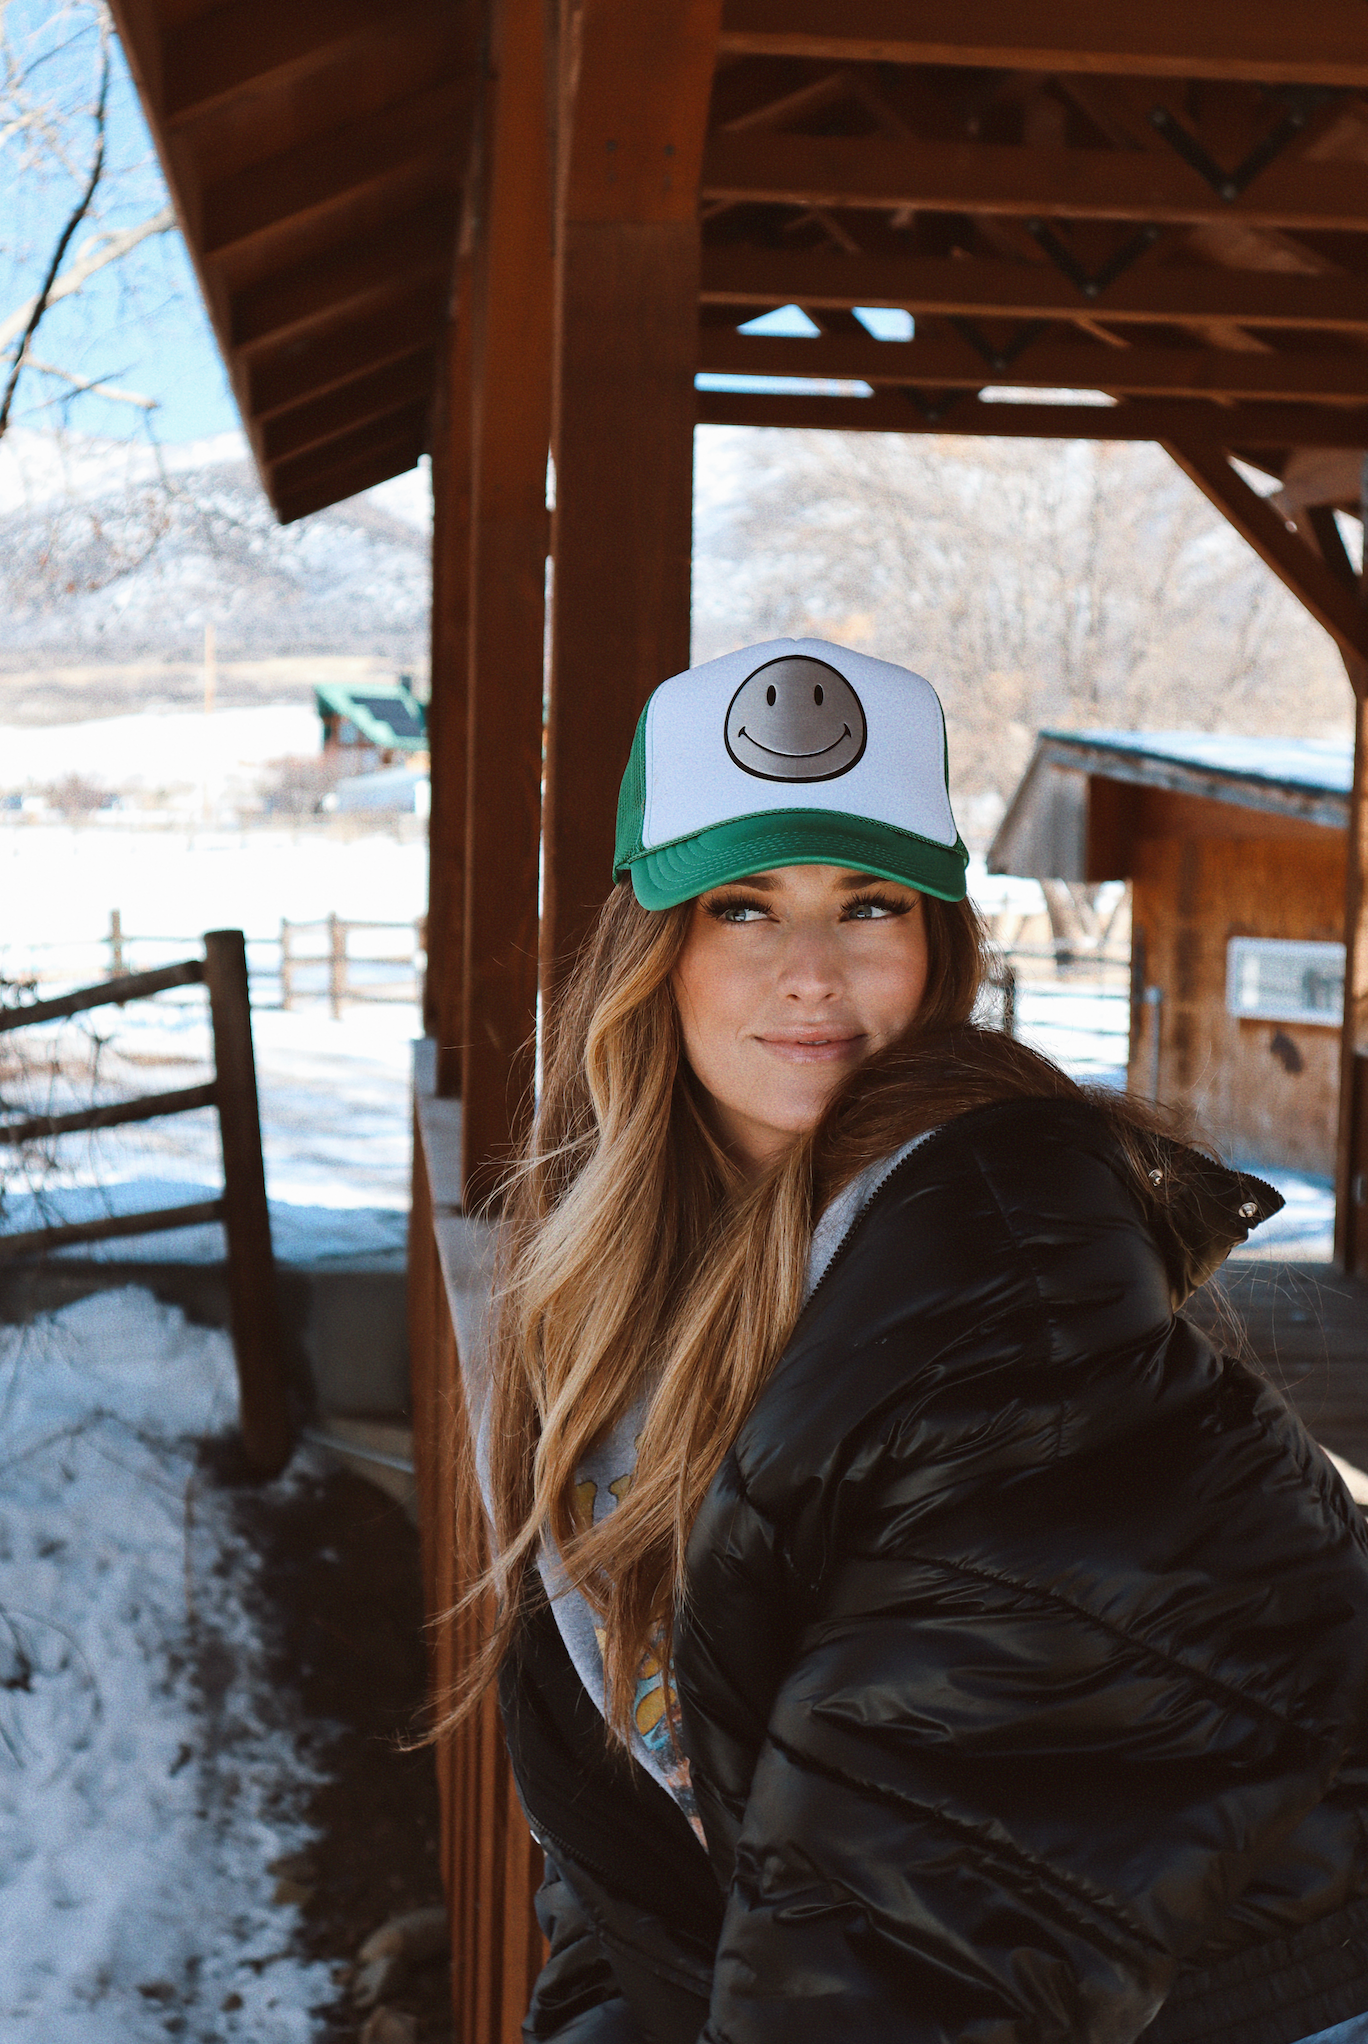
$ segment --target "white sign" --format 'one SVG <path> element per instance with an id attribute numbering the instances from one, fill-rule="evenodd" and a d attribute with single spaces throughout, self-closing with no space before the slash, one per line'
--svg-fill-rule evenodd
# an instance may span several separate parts
<path id="1" fill-rule="evenodd" d="M 1227 1009 L 1232 1017 L 1342 1026 L 1346 951 L 1344 943 L 1233 937 L 1227 945 Z"/>

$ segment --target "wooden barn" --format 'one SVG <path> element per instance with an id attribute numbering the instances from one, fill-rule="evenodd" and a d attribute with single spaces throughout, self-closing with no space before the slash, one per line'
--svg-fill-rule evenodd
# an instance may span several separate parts
<path id="1" fill-rule="evenodd" d="M 1263 737 L 1044 731 L 988 852 L 989 871 L 1086 883 L 1123 879 L 1132 884 L 1132 985 L 1129 1082 L 1134 1091 L 1190 1105 L 1220 1145 L 1247 1162 L 1331 1175 L 1335 1166 L 1342 1040 L 1346 853 L 1353 762 L 1350 747 Z"/>
<path id="2" fill-rule="evenodd" d="M 411 1250 L 414 1401 L 429 1609 L 447 1611 L 479 1560 L 479 1527 L 453 1528 L 445 1427 L 461 1423 L 456 1317 L 480 1290 L 479 1230 L 466 1210 L 514 1139 L 533 1067 L 532 1035 L 608 888 L 616 788 L 642 701 L 689 657 L 693 432 L 699 422 L 903 433 L 1158 441 L 1337 641 L 1356 704 L 1356 768 L 1347 835 L 1345 1069 L 1337 1160 L 1342 1258 L 1368 1255 L 1349 1227 L 1354 1102 L 1368 1125 L 1368 609 L 1334 514 L 1359 512 L 1368 412 L 1368 13 L 1360 0 L 1327 0 L 1305 13 L 1272 0 L 1157 8 L 1145 0 L 958 0 L 651 0 L 112 0 L 265 488 L 283 520 L 323 507 L 431 457 L 434 491 L 428 1051 L 420 1065 Z M 488 1709 L 441 1753 L 460 2036 L 468 2044 L 516 2039 L 540 1945 L 528 1906 L 537 1866 Z M 449 1685 L 479 1629 L 472 1614 L 438 1633 L 433 1680 Z M 742 332 L 758 316 L 794 304 L 818 331 L 801 337 Z M 910 313 L 912 338 L 875 339 L 855 308 Z M 1246 480 L 1251 465 L 1279 488 L 1273 501 Z"/>

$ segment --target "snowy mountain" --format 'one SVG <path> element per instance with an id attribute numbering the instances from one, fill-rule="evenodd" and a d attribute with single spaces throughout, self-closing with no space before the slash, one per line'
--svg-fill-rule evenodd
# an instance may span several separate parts
<path id="1" fill-rule="evenodd" d="M 283 529 L 275 522 L 239 434 L 173 448 L 13 431 L 0 446 L 0 669 L 67 661 L 177 660 L 198 655 L 206 622 L 214 622 L 221 660 L 312 654 L 371 654 L 402 663 L 420 660 L 425 645 L 429 579 L 430 495 L 426 470 L 417 470 Z"/>

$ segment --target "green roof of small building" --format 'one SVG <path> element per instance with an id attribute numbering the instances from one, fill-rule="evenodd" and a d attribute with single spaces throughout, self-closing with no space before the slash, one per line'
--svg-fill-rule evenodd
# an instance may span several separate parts
<path id="1" fill-rule="evenodd" d="M 331 682 L 315 686 L 316 704 L 320 717 L 337 716 L 351 721 L 363 741 L 380 748 L 408 752 L 427 750 L 428 743 L 423 706 L 403 681 L 378 681 L 349 685 Z"/>

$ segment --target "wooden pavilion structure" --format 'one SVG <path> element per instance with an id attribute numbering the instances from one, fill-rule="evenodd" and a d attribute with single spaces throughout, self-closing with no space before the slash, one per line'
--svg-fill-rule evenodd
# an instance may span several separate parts
<path id="1" fill-rule="evenodd" d="M 452 1299 L 479 1282 L 461 1210 L 508 1147 L 529 1088 L 532 1029 L 607 890 L 616 786 L 644 696 L 688 659 L 693 427 L 700 421 L 899 432 L 1158 440 L 1338 642 L 1356 705 L 1357 758 L 1348 853 L 1346 1021 L 1338 1155 L 1342 1250 L 1349 1199 L 1368 1191 L 1368 610 L 1335 513 L 1360 513 L 1368 429 L 1368 15 L 1360 0 L 1324 0 L 1308 14 L 1271 0 L 958 0 L 845 0 L 288 0 L 114 0 L 115 10 L 266 489 L 287 521 L 433 458 L 431 1056 L 415 1170 L 413 1253 L 416 1380 L 431 1608 L 449 1603 L 457 1579 L 437 1420 L 459 1396 Z M 533 1858 L 486 1713 L 443 1756 L 464 2044 L 515 2037 L 537 1948 L 526 1908 Z M 698 374 L 845 379 L 867 396 L 696 389 Z M 741 333 L 752 317 L 791 302 L 820 330 L 804 340 Z M 856 306 L 912 312 L 915 338 L 880 342 L 853 316 Z M 982 395 L 1006 384 L 1039 399 L 1006 405 Z M 441 1646 L 439 1679 L 461 1658 L 455 1630 Z"/>

